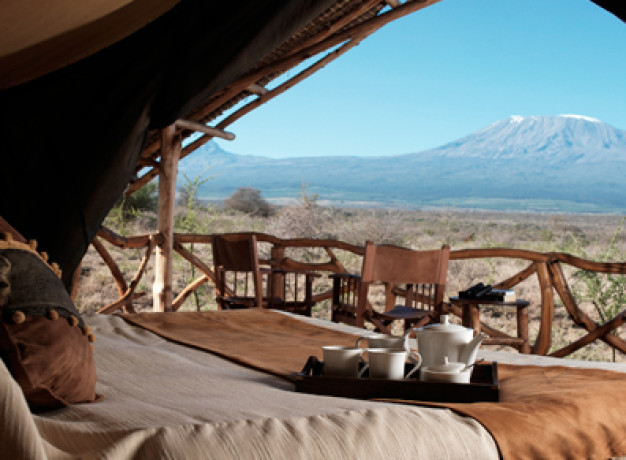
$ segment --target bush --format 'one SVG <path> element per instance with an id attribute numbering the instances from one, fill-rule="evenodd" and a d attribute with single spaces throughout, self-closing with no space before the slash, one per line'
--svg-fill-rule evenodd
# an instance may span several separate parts
<path id="1" fill-rule="evenodd" d="M 158 186 L 156 180 L 147 184 L 129 196 L 122 195 L 115 206 L 119 207 L 123 210 L 126 217 L 136 216 L 140 211 L 149 211 L 156 212 L 158 208 Z"/>
<path id="2" fill-rule="evenodd" d="M 329 214 L 328 209 L 322 207 L 317 204 L 317 194 L 307 195 L 305 186 L 303 184 L 300 198 L 296 204 L 282 208 L 276 217 L 271 220 L 268 225 L 268 229 L 270 233 L 281 238 L 328 238 L 333 236 L 329 234 L 329 230 L 332 225 Z"/>
<path id="3" fill-rule="evenodd" d="M 105 220 L 105 225 L 109 227 L 123 235 L 127 234 L 127 224 L 135 220 L 139 217 L 158 212 L 158 187 L 156 182 L 150 182 L 130 196 L 122 195 L 109 212 Z"/>
<path id="4" fill-rule="evenodd" d="M 263 217 L 267 217 L 271 215 L 273 210 L 270 204 L 263 198 L 262 199 L 260 190 L 248 187 L 241 187 L 236 190 L 229 198 L 224 201 L 224 208 L 239 211 L 254 216 Z"/>
<path id="5" fill-rule="evenodd" d="M 369 210 L 365 209 L 360 211 L 348 219 L 342 219 L 341 224 L 336 226 L 336 230 L 340 239 L 359 245 L 364 245 L 366 241 L 370 240 L 378 244 L 387 244 L 404 245 L 407 231 L 407 227 L 403 220 L 403 215 L 402 211 L 392 210 Z"/>

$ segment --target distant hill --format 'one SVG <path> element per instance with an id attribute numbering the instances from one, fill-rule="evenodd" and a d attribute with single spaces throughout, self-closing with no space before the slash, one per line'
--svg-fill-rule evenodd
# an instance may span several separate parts
<path id="1" fill-rule="evenodd" d="M 267 199 L 294 198 L 300 194 L 301 183 L 307 183 L 309 193 L 318 193 L 321 200 L 337 205 L 358 205 L 410 207 L 414 208 L 449 207 L 529 211 L 600 212 L 626 212 L 626 132 L 591 118 L 575 115 L 514 117 L 497 122 L 481 130 L 435 149 L 410 154 L 379 157 L 360 157 L 350 156 L 273 159 L 257 156 L 228 153 L 212 141 L 181 162 L 179 169 L 192 179 L 201 174 L 214 177 L 201 188 L 200 196 L 221 199 L 227 197 L 238 187 L 246 186 L 258 188 Z"/>

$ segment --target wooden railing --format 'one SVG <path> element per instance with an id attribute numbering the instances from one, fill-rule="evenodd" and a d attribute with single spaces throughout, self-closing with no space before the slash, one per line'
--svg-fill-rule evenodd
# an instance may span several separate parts
<path id="1" fill-rule="evenodd" d="M 540 306 L 541 312 L 539 330 L 532 350 L 533 354 L 545 355 L 550 352 L 556 293 L 574 324 L 585 328 L 587 332 L 583 337 L 551 353 L 551 356 L 564 357 L 596 340 L 601 340 L 613 348 L 626 354 L 626 342 L 612 332 L 626 321 L 626 311 L 621 312 L 601 325 L 580 309 L 564 275 L 562 263 L 579 269 L 608 274 L 626 274 L 626 263 L 602 263 L 590 261 L 564 253 L 543 253 L 525 250 L 502 248 L 451 250 L 450 260 L 459 260 L 489 258 L 504 258 L 525 260 L 529 262 L 528 266 L 514 275 L 493 286 L 502 289 L 510 289 L 536 273 L 541 297 Z M 160 234 L 148 234 L 129 237 L 123 237 L 103 227 L 92 244 L 109 268 L 116 283 L 120 297 L 115 301 L 100 309 L 98 313 L 112 313 L 119 310 L 134 311 L 133 301 L 144 294 L 135 291 L 144 273 L 154 246 L 160 242 Z M 271 247 L 269 258 L 261 259 L 261 263 L 277 268 L 297 269 L 331 273 L 345 273 L 346 269 L 336 257 L 335 250 L 347 251 L 363 257 L 364 248 L 336 240 L 300 239 L 282 239 L 263 233 L 255 233 L 258 243 L 269 243 Z M 174 250 L 197 269 L 202 274 L 186 286 L 172 302 L 172 310 L 177 311 L 191 293 L 207 282 L 215 283 L 215 276 L 210 265 L 185 247 L 184 244 L 211 245 L 212 235 L 204 234 L 174 234 Z M 126 283 L 124 275 L 102 243 L 101 239 L 121 249 L 145 249 L 144 255 L 130 283 Z M 287 250 L 294 248 L 323 248 L 329 259 L 322 262 L 303 262 L 285 256 Z M 508 337 L 505 333 L 482 323 L 482 329 L 493 337 Z M 313 298 L 316 303 L 332 298 L 332 291 L 329 289 L 315 294 Z M 454 314 L 461 316 L 458 306 L 448 305 Z M 396 290 L 396 294 L 402 294 L 401 290 Z"/>
<path id="2" fill-rule="evenodd" d="M 510 289 L 533 275 L 537 275 L 541 297 L 541 316 L 539 332 L 532 350 L 533 354 L 547 355 L 551 345 L 554 311 L 554 292 L 559 296 L 569 316 L 576 325 L 584 327 L 588 332 L 585 336 L 566 346 L 551 353 L 550 356 L 565 357 L 595 340 L 599 339 L 626 354 L 626 342 L 616 335 L 610 333 L 626 321 L 626 312 L 623 311 L 604 324 L 598 324 L 588 315 L 580 309 L 570 289 L 563 271 L 562 264 L 567 264 L 579 269 L 610 274 L 626 274 L 626 263 L 602 263 L 590 261 L 564 253 L 540 253 L 532 251 L 502 248 L 492 248 L 488 249 L 471 249 L 451 251 L 451 260 L 485 258 L 515 258 L 530 261 L 528 266 L 513 276 L 496 284 L 495 288 Z M 494 337 L 502 334 L 485 326 L 485 331 Z"/>
<path id="3" fill-rule="evenodd" d="M 101 308 L 97 313 L 112 313 L 118 310 L 133 311 L 133 300 L 145 294 L 134 292 L 143 274 L 154 247 L 160 240 L 159 234 L 148 234 L 125 237 L 103 227 L 99 231 L 92 244 L 109 268 L 116 283 L 120 297 L 110 304 Z M 292 239 L 282 239 L 263 233 L 254 233 L 259 243 L 269 243 L 271 247 L 270 258 L 260 258 L 260 264 L 277 268 L 306 270 L 333 273 L 345 273 L 346 270 L 335 255 L 334 250 L 345 250 L 360 256 L 364 254 L 363 247 L 335 240 L 308 239 L 304 238 Z M 206 282 L 215 283 L 215 275 L 212 268 L 195 254 L 185 248 L 184 244 L 211 244 L 213 236 L 209 234 L 188 234 L 174 233 L 174 250 L 182 257 L 198 269 L 203 274 L 188 284 L 172 302 L 172 310 L 177 311 L 191 293 Z M 130 284 L 126 283 L 124 275 L 102 243 L 101 239 L 121 249 L 138 249 L 145 248 L 145 254 Z M 316 263 L 306 263 L 284 256 L 287 248 L 323 248 L 329 258 L 327 262 Z M 317 303 L 332 298 L 332 290 L 313 294 L 313 301 Z"/>

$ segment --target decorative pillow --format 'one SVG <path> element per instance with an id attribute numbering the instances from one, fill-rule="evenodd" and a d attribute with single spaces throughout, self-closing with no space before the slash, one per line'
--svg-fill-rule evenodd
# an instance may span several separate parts
<path id="1" fill-rule="evenodd" d="M 55 409 L 77 403 L 98 401 L 101 397 L 95 394 L 96 373 L 91 342 L 95 341 L 95 337 L 84 323 L 60 279 L 60 271 L 57 264 L 47 264 L 47 254 L 36 252 L 36 243 L 25 244 L 14 240 L 10 234 L 5 234 L 5 239 L 0 241 L 0 356 L 24 393 L 30 407 L 34 411 Z"/>

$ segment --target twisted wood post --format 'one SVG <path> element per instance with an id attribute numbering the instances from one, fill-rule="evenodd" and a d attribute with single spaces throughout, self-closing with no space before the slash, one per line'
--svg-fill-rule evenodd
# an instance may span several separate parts
<path id="1" fill-rule="evenodd" d="M 552 285 L 550 281 L 549 271 L 547 262 L 535 262 L 536 266 L 541 295 L 541 309 L 542 313 L 539 331 L 534 347 L 532 348 L 533 354 L 546 355 L 550 349 L 552 332 L 552 327 L 554 311 L 554 298 Z"/>
<path id="2" fill-rule="evenodd" d="M 162 242 L 157 245 L 155 263 L 155 278 L 153 288 L 153 310 L 157 312 L 172 311 L 172 262 L 174 235 L 173 230 L 173 219 L 177 170 L 181 147 L 180 136 L 176 134 L 176 124 L 172 124 L 161 130 L 161 160 L 159 170 L 159 198 L 158 231 L 162 237 Z"/>
<path id="3" fill-rule="evenodd" d="M 268 275 L 272 277 L 270 284 L 272 291 L 269 295 L 273 298 L 284 300 L 285 278 L 284 274 L 280 273 L 273 273 Z M 270 256 L 272 262 L 276 263 L 275 268 L 283 268 L 282 262 L 285 257 L 285 247 L 277 244 L 273 244 L 271 250 Z"/>

